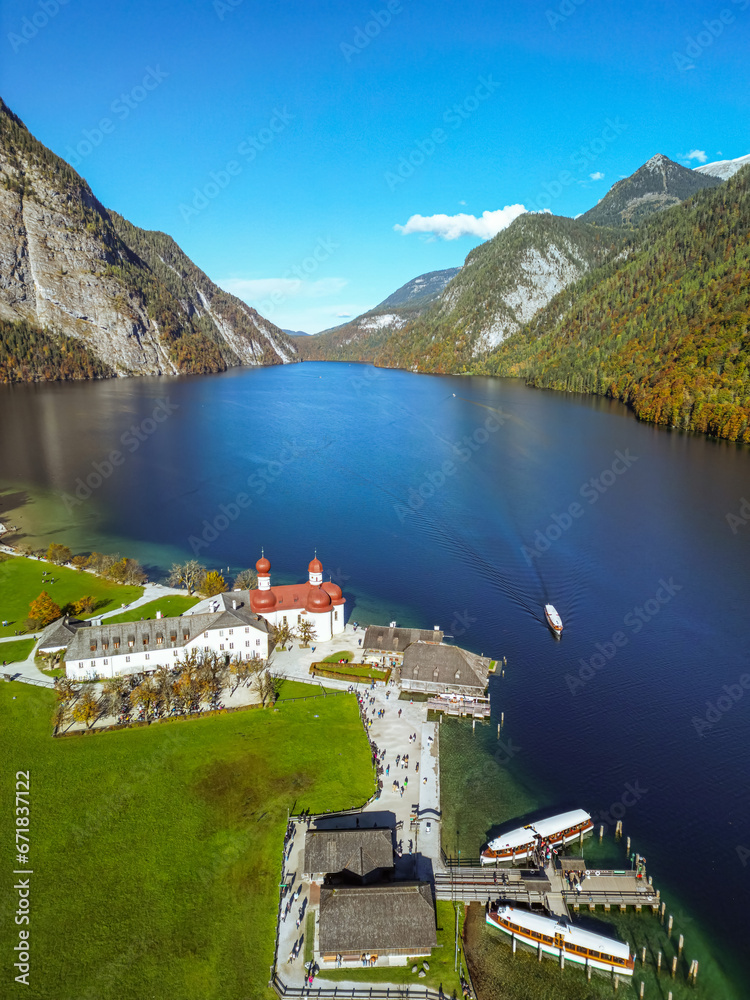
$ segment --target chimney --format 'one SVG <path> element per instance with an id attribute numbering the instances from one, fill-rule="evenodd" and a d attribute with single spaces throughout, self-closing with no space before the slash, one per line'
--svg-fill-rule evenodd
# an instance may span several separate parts
<path id="1" fill-rule="evenodd" d="M 162 613 L 161 611 L 157 611 L 156 613 L 156 617 L 157 619 L 161 619 L 162 617 Z"/>
<path id="2" fill-rule="evenodd" d="M 236 599 L 233 599 L 232 604 L 233 610 L 236 610 L 237 608 L 237 603 Z"/>

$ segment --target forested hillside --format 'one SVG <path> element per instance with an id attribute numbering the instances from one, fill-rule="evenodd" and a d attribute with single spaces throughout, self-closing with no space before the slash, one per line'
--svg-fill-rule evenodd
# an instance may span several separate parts
<path id="1" fill-rule="evenodd" d="M 525 377 L 532 386 L 605 394 L 630 404 L 640 419 L 739 441 L 750 441 L 750 170 L 749 166 L 716 189 L 701 191 L 687 202 L 649 219 L 635 232 L 627 259 L 609 262 L 561 293 L 515 336 L 507 341 L 473 370 L 487 374 Z"/>

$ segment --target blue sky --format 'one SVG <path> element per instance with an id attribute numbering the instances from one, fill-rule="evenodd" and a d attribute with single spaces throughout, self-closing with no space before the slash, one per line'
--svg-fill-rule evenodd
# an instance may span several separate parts
<path id="1" fill-rule="evenodd" d="M 246 0 L 133 0 L 110 6 L 88 0 L 21 0 L 2 6 L 0 94 L 39 139 L 78 168 L 101 201 L 143 228 L 166 231 L 213 280 L 244 298 L 280 326 L 315 332 L 371 307 L 419 273 L 460 264 L 471 249 L 525 206 L 573 216 L 593 205 L 613 183 L 659 152 L 687 165 L 750 153 L 750 87 L 746 68 L 750 42 L 750 0 L 648 3 L 605 0 L 528 0 L 507 4 L 477 0 L 372 0 L 360 3 L 287 0 L 263 5 Z"/>

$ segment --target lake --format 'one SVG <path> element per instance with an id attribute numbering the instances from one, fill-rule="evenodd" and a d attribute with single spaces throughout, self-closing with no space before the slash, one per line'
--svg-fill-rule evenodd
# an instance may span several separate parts
<path id="1" fill-rule="evenodd" d="M 491 680 L 495 713 L 503 709 L 513 767 L 542 807 L 582 806 L 608 826 L 620 817 L 637 850 L 646 855 L 657 886 L 679 902 L 685 922 L 709 941 L 742 997 L 750 965 L 745 945 L 750 869 L 750 669 L 748 642 L 750 507 L 750 450 L 641 424 L 619 403 L 592 397 L 530 390 L 517 380 L 421 375 L 341 363 L 308 363 L 199 377 L 0 387 L 0 519 L 20 525 L 19 543 L 67 542 L 75 551 L 115 551 L 139 559 L 157 579 L 178 559 L 193 558 L 231 573 L 254 564 L 264 548 L 277 583 L 302 579 L 316 548 L 326 572 L 343 588 L 354 620 L 442 627 L 458 644 L 507 661 L 506 677 Z M 543 604 L 554 603 L 566 627 L 558 641 L 544 624 Z M 481 830 L 461 849 L 477 855 Z M 506 819 L 507 803 L 497 802 L 497 820 Z"/>

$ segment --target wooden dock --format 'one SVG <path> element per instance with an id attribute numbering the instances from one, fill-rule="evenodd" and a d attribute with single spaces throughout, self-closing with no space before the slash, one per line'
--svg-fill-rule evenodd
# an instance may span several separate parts
<path id="1" fill-rule="evenodd" d="M 462 699 L 430 698 L 427 702 L 427 708 L 451 716 L 479 718 L 490 718 L 490 702 L 489 698 Z"/>
<path id="2" fill-rule="evenodd" d="M 510 903 L 545 910 L 552 915 L 567 916 L 570 910 L 578 913 L 582 908 L 593 912 L 600 907 L 607 913 L 614 908 L 623 911 L 632 906 L 637 913 L 646 908 L 657 914 L 660 904 L 659 893 L 643 873 L 639 874 L 635 869 L 607 870 L 589 869 L 578 890 L 570 887 L 561 870 L 550 865 L 543 869 L 496 868 L 492 866 L 474 867 L 449 866 L 435 874 L 436 899 L 470 902 L 502 899 Z M 559 861 L 564 867 L 565 857 Z"/>

